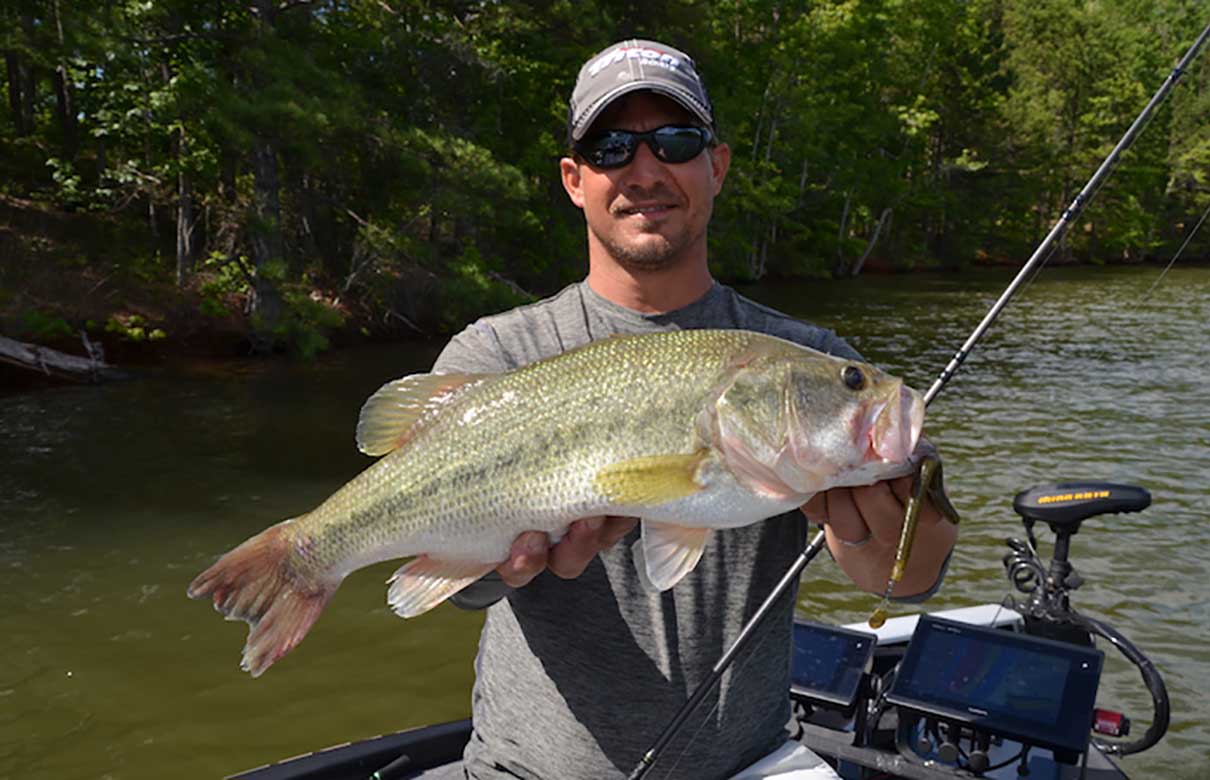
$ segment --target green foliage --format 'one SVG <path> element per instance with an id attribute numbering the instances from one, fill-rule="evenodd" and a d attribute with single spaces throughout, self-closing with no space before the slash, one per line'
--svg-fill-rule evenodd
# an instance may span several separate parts
<path id="1" fill-rule="evenodd" d="M 568 95 L 581 62 L 608 42 L 633 35 L 666 40 L 692 53 L 706 79 L 734 161 L 711 226 L 711 269 L 725 279 L 850 273 L 865 254 L 884 268 L 962 267 L 977 257 L 1022 258 L 1061 212 L 1205 23 L 1204 4 L 1185 0 L 717 0 L 550 2 L 531 0 L 207 4 L 167 0 L 88 6 L 18 2 L 0 8 L 0 46 L 8 56 L 0 114 L 0 187 L 9 196 L 125 222 L 139 249 L 119 253 L 119 272 L 149 283 L 172 279 L 200 294 L 200 312 L 221 319 L 253 315 L 260 331 L 306 355 L 323 348 L 342 311 L 364 328 L 450 329 L 479 314 L 550 292 L 584 272 L 584 228 L 557 180 Z M 1170 253 L 1210 200 L 1210 54 L 1204 54 L 1093 204 L 1064 247 L 1077 260 L 1114 261 Z M 1189 252 L 1210 253 L 1210 231 Z"/>
<path id="2" fill-rule="evenodd" d="M 18 332 L 21 337 L 35 341 L 47 341 L 67 337 L 73 334 L 73 329 L 61 316 L 38 309 L 31 309 L 23 312 L 18 325 Z"/>
<path id="3" fill-rule="evenodd" d="M 286 304 L 286 314 L 276 326 L 274 333 L 291 354 L 307 361 L 330 346 L 329 333 L 344 324 L 344 318 L 341 313 L 322 300 L 314 298 L 300 291 L 290 291 L 283 297 Z"/>
<path id="4" fill-rule="evenodd" d="M 115 314 L 110 317 L 104 327 L 105 332 L 118 335 L 124 340 L 137 343 L 161 341 L 167 338 L 167 334 L 163 329 L 151 327 L 145 318 L 136 314 Z"/>
<path id="5" fill-rule="evenodd" d="M 451 266 L 451 275 L 443 281 L 439 289 L 447 307 L 440 314 L 442 326 L 451 331 L 459 329 L 468 321 L 476 318 L 483 313 L 499 312 L 518 305 L 532 301 L 532 297 L 509 285 L 501 278 L 484 269 L 484 264 L 477 251 L 473 247 L 468 249 Z"/>
<path id="6" fill-rule="evenodd" d="M 201 264 L 202 271 L 200 288 L 201 298 L 199 306 L 202 313 L 213 318 L 220 319 L 232 316 L 231 301 L 246 299 L 252 292 L 251 273 L 248 260 L 245 256 L 230 256 L 215 250 Z"/>

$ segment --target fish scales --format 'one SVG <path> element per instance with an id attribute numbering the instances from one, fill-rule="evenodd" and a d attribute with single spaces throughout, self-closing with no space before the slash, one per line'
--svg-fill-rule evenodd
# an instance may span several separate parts
<path id="1" fill-rule="evenodd" d="M 408 444 L 373 465 L 312 512 L 294 522 L 296 533 L 314 537 L 326 554 L 312 559 L 320 570 L 391 548 L 394 539 L 413 538 L 429 552 L 477 552 L 485 547 L 483 518 L 490 517 L 499 529 L 494 544 L 504 550 L 521 530 L 554 531 L 570 519 L 602 513 L 607 503 L 591 486 L 591 475 L 608 464 L 634 456 L 692 452 L 692 421 L 732 357 L 751 342 L 744 331 L 680 331 L 667 334 L 666 343 L 612 339 L 494 378 L 467 391 L 442 410 L 441 418 L 424 426 Z"/>

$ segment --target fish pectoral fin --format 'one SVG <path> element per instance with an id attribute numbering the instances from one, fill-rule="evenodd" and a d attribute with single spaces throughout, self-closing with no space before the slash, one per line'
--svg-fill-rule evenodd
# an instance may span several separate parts
<path id="1" fill-rule="evenodd" d="M 356 437 L 359 450 L 367 455 L 378 456 L 386 454 L 401 446 L 408 438 L 415 425 L 429 413 L 449 402 L 463 390 L 490 375 L 472 374 L 414 374 L 385 384 L 366 401 L 361 410 L 357 427 Z"/>
<path id="2" fill-rule="evenodd" d="M 422 554 L 403 566 L 389 578 L 388 603 L 395 613 L 404 618 L 415 617 L 431 609 L 480 578 L 496 567 L 495 563 L 438 560 Z"/>
<path id="3" fill-rule="evenodd" d="M 676 524 L 642 520 L 642 549 L 641 561 L 636 556 L 636 566 L 642 566 L 640 572 L 653 587 L 660 591 L 668 590 L 694 569 L 701 557 L 711 529 L 682 526 Z"/>
<path id="4" fill-rule="evenodd" d="M 594 477 L 594 487 L 613 503 L 635 506 L 657 505 L 689 496 L 698 492 L 704 487 L 699 480 L 699 469 L 711 453 L 704 448 L 688 454 L 645 456 L 622 461 L 602 468 Z"/>

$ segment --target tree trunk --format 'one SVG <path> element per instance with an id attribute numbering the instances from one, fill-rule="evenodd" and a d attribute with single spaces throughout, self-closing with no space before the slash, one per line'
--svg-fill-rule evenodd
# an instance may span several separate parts
<path id="1" fill-rule="evenodd" d="M 256 335 L 255 350 L 264 352 L 271 348 L 275 339 L 274 332 L 280 322 L 283 308 L 281 295 L 276 283 L 273 266 L 280 263 L 284 258 L 281 227 L 280 187 L 277 148 L 268 128 L 261 127 L 256 130 L 252 146 L 252 161 L 254 188 L 253 221 L 250 227 L 250 239 L 255 273 L 251 309 Z M 254 5 L 257 15 L 255 36 L 263 45 L 273 33 L 275 10 L 272 0 L 255 0 Z M 252 73 L 249 82 L 258 94 L 266 89 L 262 74 Z"/>
<path id="2" fill-rule="evenodd" d="M 18 77 L 20 82 L 21 104 L 19 113 L 27 135 L 35 133 L 36 76 L 34 67 L 27 57 L 21 56 L 19 60 L 20 67 Z M 22 26 L 27 43 L 31 46 L 35 45 L 35 27 L 33 17 L 26 14 L 21 17 Z"/>
<path id="3" fill-rule="evenodd" d="M 869 241 L 865 250 L 861 256 L 854 264 L 849 274 L 850 276 L 855 277 L 859 275 L 866 261 L 871 254 L 877 243 L 885 227 L 889 224 L 892 213 L 892 208 L 888 207 L 883 211 L 877 224 L 873 235 Z"/>
<path id="4" fill-rule="evenodd" d="M 186 122 L 183 116 L 182 121 L 172 137 L 172 152 L 177 168 L 175 230 L 175 281 L 178 288 L 183 287 L 192 270 L 194 254 L 193 235 L 196 224 L 192 191 L 192 180 L 186 164 L 189 152 L 189 137 L 186 132 Z M 175 51 L 167 54 L 160 64 L 161 76 L 166 88 L 171 89 L 173 74 L 170 58 L 175 55 Z M 179 16 L 171 14 L 165 27 L 171 35 L 178 35 L 183 27 Z"/>
<path id="5" fill-rule="evenodd" d="M 808 180 L 809 164 L 809 159 L 804 157 L 799 180 L 798 192 L 795 204 L 795 211 L 798 211 L 802 206 L 804 200 L 806 184 Z"/>
<path id="6" fill-rule="evenodd" d="M 178 288 L 183 286 L 191 270 L 194 256 L 192 239 L 195 223 L 193 208 L 192 187 L 191 178 L 183 163 L 188 151 L 188 140 L 183 127 L 178 131 L 177 142 L 178 182 L 176 224 L 176 283 Z"/>
<path id="7" fill-rule="evenodd" d="M 11 51 L 5 52 L 9 106 L 13 119 L 16 136 L 23 137 L 28 136 L 33 129 L 26 124 L 25 104 L 22 92 L 22 87 L 25 81 L 23 73 L 25 67 L 19 54 Z"/>
<path id="8" fill-rule="evenodd" d="M 279 177 L 275 145 L 263 136 L 253 142 L 254 212 L 251 240 L 255 279 L 251 309 L 261 343 L 256 346 L 260 351 L 271 346 L 273 332 L 280 320 L 283 303 L 269 266 L 283 257 L 280 218 Z"/>
<path id="9" fill-rule="evenodd" d="M 74 381 L 95 382 L 105 379 L 121 378 L 122 374 L 111 365 L 106 363 L 96 346 L 91 344 L 84 335 L 85 345 L 90 354 L 85 358 L 0 336 L 0 362 L 6 363 L 45 374 Z"/>
<path id="10" fill-rule="evenodd" d="M 57 64 L 53 74 L 53 81 L 56 98 L 56 112 L 61 129 L 63 152 L 65 159 L 74 159 L 78 148 L 78 124 L 71 82 L 66 65 L 66 47 L 59 4 L 58 0 L 53 0 L 52 9 L 56 30 L 58 49 Z"/>
<path id="11" fill-rule="evenodd" d="M 836 259 L 833 273 L 835 277 L 840 277 L 845 275 L 845 263 L 843 251 L 844 243 L 844 238 L 847 232 L 850 212 L 852 195 L 851 191 L 846 191 L 844 205 L 838 229 L 836 255 Z"/>

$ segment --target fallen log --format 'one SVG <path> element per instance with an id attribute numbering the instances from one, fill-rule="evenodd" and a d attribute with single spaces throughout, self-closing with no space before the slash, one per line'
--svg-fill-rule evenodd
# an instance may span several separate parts
<path id="1" fill-rule="evenodd" d="M 79 382 L 94 382 L 122 378 L 126 374 L 115 367 L 105 362 L 98 345 L 94 345 L 82 334 L 89 357 L 80 357 L 37 345 L 31 344 L 0 336 L 0 361 L 47 375 Z"/>

